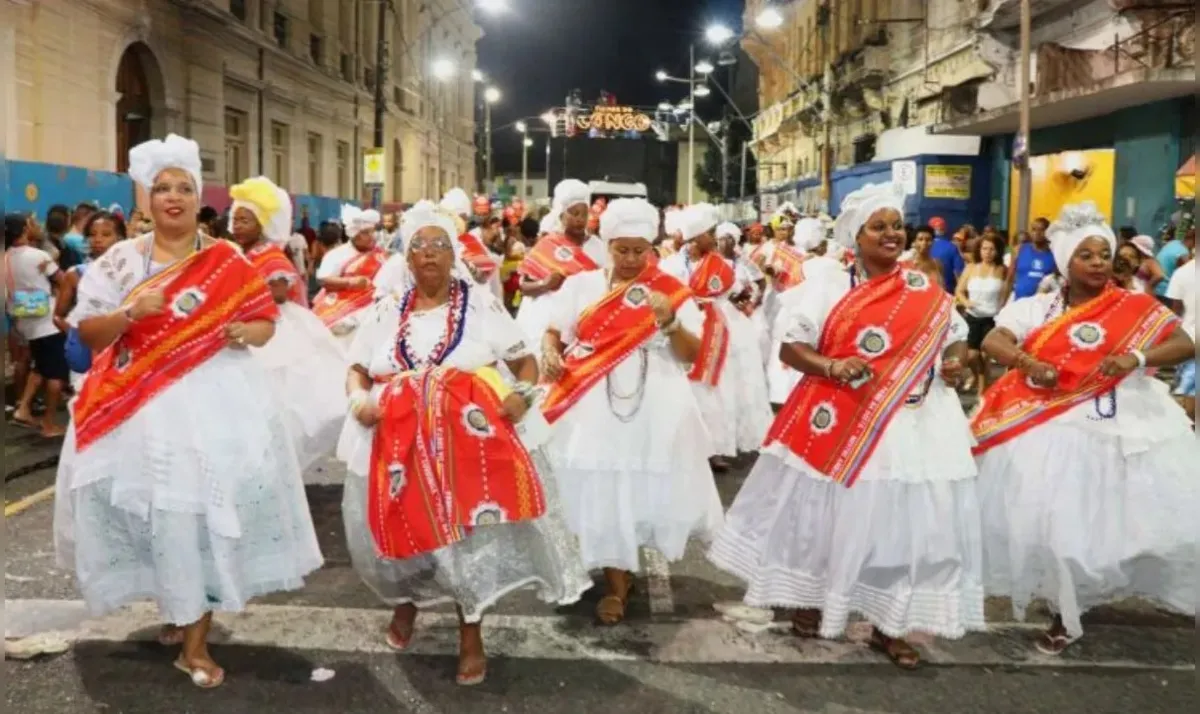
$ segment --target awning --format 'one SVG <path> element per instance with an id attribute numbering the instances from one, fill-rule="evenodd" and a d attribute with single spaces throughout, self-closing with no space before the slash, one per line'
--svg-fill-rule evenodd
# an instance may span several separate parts
<path id="1" fill-rule="evenodd" d="M 1144 69 L 1127 72 L 1107 79 L 1087 89 L 1063 90 L 1031 101 L 1030 117 L 1031 130 L 1066 124 L 1158 101 L 1192 95 L 1195 91 L 1196 77 L 1194 67 L 1167 69 Z M 1019 126 L 1019 103 L 1014 103 L 1003 107 L 933 126 L 929 133 L 989 136 L 1017 133 Z"/>
<path id="2" fill-rule="evenodd" d="M 1177 198 L 1184 199 L 1194 199 L 1196 194 L 1196 156 L 1193 154 L 1176 173 L 1175 182 L 1175 193 Z"/>

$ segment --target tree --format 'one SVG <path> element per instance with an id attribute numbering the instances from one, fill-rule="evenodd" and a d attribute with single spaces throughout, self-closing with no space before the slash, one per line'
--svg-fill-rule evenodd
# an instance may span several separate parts
<path id="1" fill-rule="evenodd" d="M 716 200 L 724 201 L 738 199 L 741 194 L 742 168 L 741 170 L 742 146 L 751 138 L 751 131 L 740 120 L 734 119 L 727 122 L 723 131 L 718 134 L 717 139 L 724 140 L 728 148 L 727 160 L 723 161 L 720 147 L 712 140 L 707 141 L 702 164 L 697 168 L 696 177 L 697 187 Z M 746 195 L 751 197 L 756 191 L 756 173 L 753 154 L 747 150 L 746 185 Z M 725 173 L 722 177 L 723 163 Z"/>

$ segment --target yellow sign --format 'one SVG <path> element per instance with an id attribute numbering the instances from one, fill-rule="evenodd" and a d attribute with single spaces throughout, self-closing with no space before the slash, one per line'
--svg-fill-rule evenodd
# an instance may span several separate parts
<path id="1" fill-rule="evenodd" d="M 1107 220 L 1112 221 L 1115 162 L 1115 151 L 1111 148 L 1036 156 L 1030 157 L 1031 187 L 1029 214 L 1030 221 L 1041 216 L 1051 221 L 1056 220 L 1063 206 L 1084 201 L 1092 201 Z M 1019 173 L 1015 169 L 1011 176 L 1009 227 L 1014 233 L 1028 230 L 1028 226 L 1016 226 L 1019 188 Z"/>
<path id="2" fill-rule="evenodd" d="M 386 183 L 385 172 L 385 150 L 382 148 L 369 148 L 364 150 L 363 157 L 363 167 L 364 183 L 368 185 L 383 185 Z"/>
<path id="3" fill-rule="evenodd" d="M 576 117 L 576 124 L 579 129 L 586 132 L 594 128 L 600 131 L 633 131 L 642 132 L 649 131 L 652 126 L 652 120 L 649 116 L 634 111 L 632 107 L 598 106 L 593 109 L 591 114 Z"/>
<path id="4" fill-rule="evenodd" d="M 970 198 L 971 188 L 971 165 L 925 165 L 924 198 L 966 200 Z"/>

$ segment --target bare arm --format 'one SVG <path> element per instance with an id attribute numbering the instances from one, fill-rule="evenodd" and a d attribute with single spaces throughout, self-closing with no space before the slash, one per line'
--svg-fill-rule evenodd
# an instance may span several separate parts
<path id="1" fill-rule="evenodd" d="M 680 326 L 668 334 L 671 350 L 675 357 L 682 362 L 689 364 L 694 362 L 700 352 L 700 338 Z"/>
<path id="2" fill-rule="evenodd" d="M 267 343 L 273 336 L 275 332 L 275 323 L 271 320 L 263 320 L 254 320 L 243 323 L 244 327 L 244 340 L 247 345 L 257 347 L 261 347 Z"/>
<path id="3" fill-rule="evenodd" d="M 526 355 L 513 360 L 505 360 L 506 364 L 518 381 L 532 385 L 537 383 L 539 376 L 539 372 L 536 358 L 531 355 Z"/>
<path id="4" fill-rule="evenodd" d="M 967 291 L 967 284 L 975 268 L 974 263 L 966 268 L 957 283 L 954 299 L 956 305 L 966 308 L 970 306 L 970 302 Z"/>
<path id="5" fill-rule="evenodd" d="M 1169 338 L 1160 344 L 1145 351 L 1146 367 L 1152 368 L 1174 366 L 1178 365 L 1194 357 L 1197 348 L 1197 344 L 1182 327 L 1176 327 L 1175 331 L 1171 334 Z"/>
<path id="6" fill-rule="evenodd" d="M 353 364 L 349 369 L 347 373 L 345 387 L 347 395 L 355 394 L 357 392 L 370 390 L 372 382 L 367 372 L 366 368 L 357 364 Z"/>
<path id="7" fill-rule="evenodd" d="M 124 310 L 117 310 L 105 315 L 88 318 L 81 321 L 78 327 L 79 337 L 92 351 L 99 351 L 105 349 L 127 331 L 132 324 L 132 320 L 127 315 Z"/>
<path id="8" fill-rule="evenodd" d="M 521 276 L 519 283 L 519 290 L 523 295 L 536 298 L 549 293 L 555 292 L 562 284 L 564 278 L 560 273 L 555 273 L 545 280 L 541 281 L 533 281 Z"/>

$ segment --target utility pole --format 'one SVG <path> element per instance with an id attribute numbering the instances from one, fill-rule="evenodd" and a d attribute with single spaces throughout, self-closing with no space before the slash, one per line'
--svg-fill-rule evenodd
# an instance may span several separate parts
<path id="1" fill-rule="evenodd" d="M 485 105 L 484 109 L 485 115 L 485 150 L 486 172 L 485 193 L 491 194 L 494 168 L 493 164 L 491 102 L 485 101 Z"/>
<path id="2" fill-rule="evenodd" d="M 390 1 L 379 0 L 378 4 L 376 58 L 374 96 L 374 126 L 373 147 L 377 150 L 382 150 L 384 142 L 385 89 L 386 79 L 387 47 L 386 29 L 388 8 Z M 382 185 L 377 184 L 372 189 L 373 205 L 378 209 L 382 204 Z"/>
<path id="3" fill-rule="evenodd" d="M 1018 169 L 1018 194 L 1016 226 L 1010 226 L 1010 230 L 1018 232 L 1026 229 L 1029 223 L 1029 216 L 1031 197 L 1031 173 L 1029 164 L 1031 57 L 1031 0 L 1021 0 L 1020 11 L 1020 43 L 1019 94 L 1020 98 L 1019 113 L 1019 131 L 1013 151 L 1013 161 Z"/>
<path id="4" fill-rule="evenodd" d="M 695 157 L 695 131 L 696 115 L 695 102 L 696 98 L 695 91 L 696 86 L 695 69 L 695 45 L 693 42 L 690 47 L 689 60 L 689 117 L 688 140 L 688 174 L 687 201 L 688 205 L 693 204 L 696 166 Z"/>
<path id="5" fill-rule="evenodd" d="M 749 140 L 743 142 L 741 149 L 740 184 L 740 198 L 744 200 L 746 196 L 747 188 L 747 167 L 749 144 Z"/>
<path id="6" fill-rule="evenodd" d="M 528 165 L 529 151 L 532 141 L 526 133 L 522 133 L 522 168 L 521 191 L 521 199 L 523 203 L 528 195 Z"/>
<path id="7" fill-rule="evenodd" d="M 721 157 L 721 169 L 722 173 L 721 182 L 721 203 L 724 203 L 728 197 L 728 184 L 729 172 L 728 159 L 729 137 L 730 128 L 727 120 L 724 125 L 720 143 Z"/>

